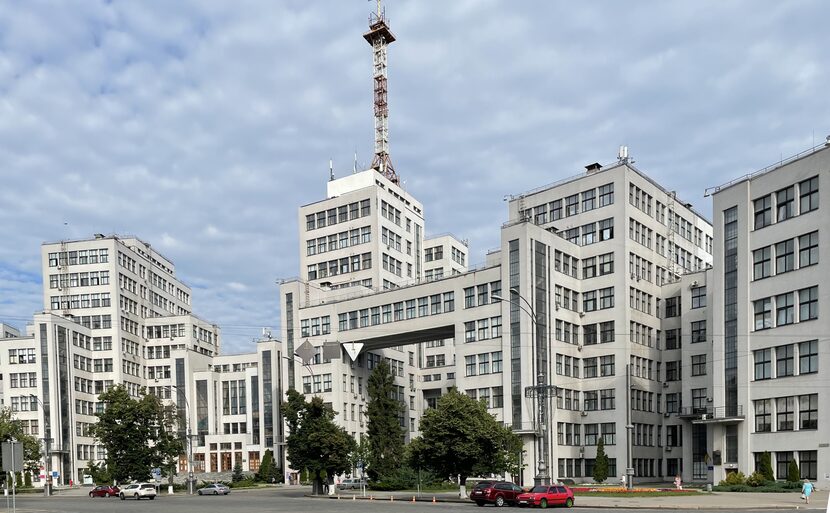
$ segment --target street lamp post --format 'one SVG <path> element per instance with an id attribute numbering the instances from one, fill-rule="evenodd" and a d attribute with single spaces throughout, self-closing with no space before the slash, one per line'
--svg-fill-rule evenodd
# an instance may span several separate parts
<path id="1" fill-rule="evenodd" d="M 531 340 L 534 345 L 536 356 L 536 383 L 525 388 L 525 397 L 535 399 L 538 407 L 538 416 L 536 432 L 538 451 L 537 473 L 534 479 L 535 485 L 549 485 L 551 481 L 549 469 L 549 438 L 551 425 L 548 416 L 547 409 L 549 398 L 555 395 L 556 387 L 548 383 L 548 374 L 542 356 L 546 348 L 541 341 L 537 340 L 535 333 L 538 318 L 532 305 L 526 298 L 522 296 L 516 288 L 509 288 L 510 292 L 518 297 L 520 301 L 512 299 L 506 299 L 497 294 L 492 294 L 491 298 L 498 301 L 507 301 L 521 309 L 531 317 Z"/>
<path id="2" fill-rule="evenodd" d="M 181 396 L 185 403 L 186 429 L 186 434 L 188 458 L 188 474 L 187 478 L 188 488 L 188 493 L 193 496 L 194 492 L 194 480 L 192 442 L 193 435 L 191 429 L 190 413 L 192 413 L 186 393 L 187 392 L 179 387 L 178 385 L 167 385 L 181 393 Z"/>

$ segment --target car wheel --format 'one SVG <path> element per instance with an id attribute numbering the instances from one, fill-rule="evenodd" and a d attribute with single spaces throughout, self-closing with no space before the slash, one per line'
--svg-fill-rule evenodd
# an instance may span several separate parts
<path id="1" fill-rule="evenodd" d="M 112 495 L 108 492 L 106 492 L 105 496 L 106 498 L 110 498 L 111 496 Z"/>
<path id="2" fill-rule="evenodd" d="M 477 506 L 482 507 L 486 504 L 482 501 L 476 501 Z"/>
<path id="3" fill-rule="evenodd" d="M 540 504 L 540 508 L 547 508 L 548 504 L 547 500 L 546 498 L 542 498 L 540 501 L 539 506 Z"/>
<path id="4" fill-rule="evenodd" d="M 134 496 L 135 500 L 140 500 L 140 497 L 138 493 L 135 493 Z"/>
<path id="5" fill-rule="evenodd" d="M 499 496 L 496 498 L 495 505 L 497 507 L 503 507 L 505 502 L 503 496 Z"/>
<path id="6" fill-rule="evenodd" d="M 567 498 L 565 502 L 565 506 L 568 508 L 569 508 L 573 507 L 574 501 L 572 498 Z"/>
<path id="7" fill-rule="evenodd" d="M 122 492 L 120 495 L 121 496 L 119 496 L 122 501 L 125 500 L 126 497 L 125 496 Z"/>
<path id="8" fill-rule="evenodd" d="M 200 489 L 197 493 L 199 494 L 197 495 L 201 495 L 199 496 L 203 495 L 202 491 Z"/>
<path id="9" fill-rule="evenodd" d="M 219 492 L 216 490 L 214 490 L 213 493 L 213 495 L 218 495 Z"/>
<path id="10" fill-rule="evenodd" d="M 155 498 L 155 496 L 149 496 L 150 501 L 151 500 L 154 500 Z"/>

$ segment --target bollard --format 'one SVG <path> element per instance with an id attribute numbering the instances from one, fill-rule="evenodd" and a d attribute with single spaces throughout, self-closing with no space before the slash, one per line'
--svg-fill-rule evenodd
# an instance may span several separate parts
<path id="1" fill-rule="evenodd" d="M 412 498 L 412 503 L 415 503 L 416 502 L 416 498 L 414 495 Z"/>
<path id="2" fill-rule="evenodd" d="M 356 499 L 356 495 L 353 495 L 353 501 L 357 500 Z"/>
<path id="3" fill-rule="evenodd" d="M 370 500 L 374 500 L 374 499 L 373 495 L 370 495 Z"/>
<path id="4" fill-rule="evenodd" d="M 394 496 L 390 496 L 390 502 L 393 502 L 394 500 Z"/>
<path id="5" fill-rule="evenodd" d="M 432 503 L 436 503 L 436 498 L 437 497 L 433 496 L 432 501 Z"/>

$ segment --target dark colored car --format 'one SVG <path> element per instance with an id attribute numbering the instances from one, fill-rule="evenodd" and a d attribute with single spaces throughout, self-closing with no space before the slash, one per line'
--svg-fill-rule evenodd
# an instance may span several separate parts
<path id="1" fill-rule="evenodd" d="M 117 497 L 120 491 L 118 487 L 106 485 L 103 485 L 94 487 L 88 494 L 90 498 L 99 497 Z"/>
<path id="2" fill-rule="evenodd" d="M 528 492 L 520 494 L 517 499 L 517 503 L 519 507 L 528 506 L 537 506 L 544 508 L 555 505 L 563 505 L 569 508 L 573 506 L 574 502 L 574 496 L 572 490 L 566 486 L 558 485 L 551 486 L 547 485 L 536 486 Z"/>
<path id="3" fill-rule="evenodd" d="M 486 504 L 493 504 L 498 507 L 502 507 L 506 504 L 516 504 L 518 495 L 524 492 L 522 488 L 510 482 L 502 481 L 496 481 L 485 484 L 480 483 L 474 488 L 470 495 L 470 499 L 475 502 L 478 506 L 483 506 Z"/>

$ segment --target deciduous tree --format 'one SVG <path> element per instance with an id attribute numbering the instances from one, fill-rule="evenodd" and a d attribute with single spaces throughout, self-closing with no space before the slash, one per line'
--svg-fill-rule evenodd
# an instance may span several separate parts
<path id="1" fill-rule="evenodd" d="M 95 437 L 107 450 L 107 470 L 113 478 L 119 482 L 131 480 L 143 480 L 149 478 L 152 468 L 159 467 L 170 471 L 176 460 L 184 451 L 184 445 L 176 429 L 176 418 L 172 407 L 164 406 L 158 397 L 142 393 L 137 399 L 130 396 L 125 388 L 119 385 L 101 394 L 98 399 L 106 406 L 98 416 L 98 421 L 92 428 Z"/>
<path id="2" fill-rule="evenodd" d="M 499 474 L 510 468 L 512 458 L 517 457 L 516 448 L 521 446 L 521 442 L 516 434 L 499 422 L 487 410 L 485 405 L 453 389 L 438 400 L 436 408 L 427 410 L 423 415 L 420 426 L 422 435 L 410 443 L 410 451 L 413 467 L 428 469 L 441 476 L 460 476 L 460 496 L 466 496 L 465 486 L 467 477 L 473 475 Z"/>
<path id="3" fill-rule="evenodd" d="M 14 439 L 22 444 L 23 451 L 24 469 L 32 472 L 39 471 L 41 459 L 41 447 L 39 441 L 34 437 L 24 433 L 22 425 L 15 419 L 12 411 L 8 408 L 0 408 L 0 442 L 6 442 Z"/>
<path id="4" fill-rule="evenodd" d="M 292 468 L 309 470 L 314 480 L 313 493 L 318 494 L 322 491 L 324 477 L 330 486 L 333 485 L 333 477 L 350 469 L 349 455 L 355 450 L 356 442 L 344 429 L 334 423 L 335 412 L 323 402 L 322 398 L 314 396 L 310 401 L 306 401 L 303 395 L 295 390 L 288 390 L 287 400 L 283 405 L 283 410 L 290 432 L 286 441 L 287 451 L 287 458 Z"/>

